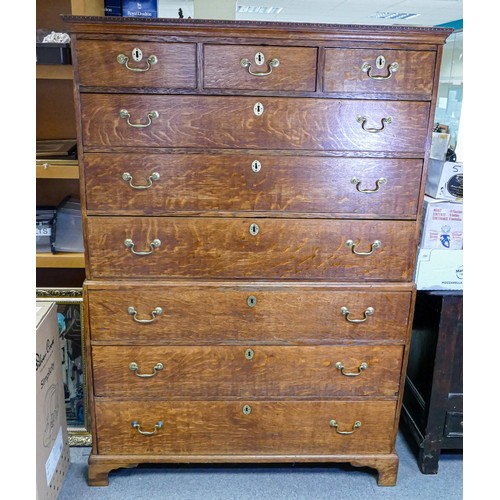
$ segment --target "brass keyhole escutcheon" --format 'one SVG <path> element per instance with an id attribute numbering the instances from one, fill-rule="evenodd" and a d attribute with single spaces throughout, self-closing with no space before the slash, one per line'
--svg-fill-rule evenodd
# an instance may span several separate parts
<path id="1" fill-rule="evenodd" d="M 249 348 L 245 350 L 245 358 L 248 360 L 252 360 L 254 357 L 254 351 L 251 349 Z"/>
<path id="2" fill-rule="evenodd" d="M 251 165 L 252 171 L 256 173 L 258 173 L 261 169 L 262 166 L 260 161 L 258 160 L 254 160 Z"/>
<path id="3" fill-rule="evenodd" d="M 137 62 L 139 62 L 142 60 L 143 54 L 140 48 L 134 48 L 132 51 L 132 59 Z"/>
<path id="4" fill-rule="evenodd" d="M 242 409 L 243 414 L 245 415 L 249 415 L 251 413 L 252 409 L 249 405 L 244 405 Z"/>
<path id="5" fill-rule="evenodd" d="M 376 59 L 376 66 L 378 69 L 382 69 L 385 67 L 386 61 L 385 57 L 383 55 L 379 55 Z"/>
<path id="6" fill-rule="evenodd" d="M 260 116 L 262 115 L 264 111 L 264 107 L 262 103 L 258 102 L 254 105 L 253 111 L 254 109 L 254 113 L 256 116 Z"/>
<path id="7" fill-rule="evenodd" d="M 265 57 L 263 53 L 261 52 L 257 52 L 255 55 L 255 63 L 258 65 L 263 65 L 265 62 Z"/>

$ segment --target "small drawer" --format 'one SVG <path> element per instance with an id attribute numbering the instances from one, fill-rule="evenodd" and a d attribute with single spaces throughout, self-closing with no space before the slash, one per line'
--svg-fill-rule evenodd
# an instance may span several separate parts
<path id="1" fill-rule="evenodd" d="M 338 280 L 351 281 L 412 281 L 417 235 L 415 221 L 406 221 L 307 219 L 286 219 L 182 217 L 118 217 L 87 217 L 88 254 L 91 279 L 116 278 L 214 278 Z"/>
<path id="2" fill-rule="evenodd" d="M 135 148 L 139 147 L 192 148 L 199 151 L 209 148 L 226 149 L 235 148 L 240 149 L 329 150 L 373 152 L 409 152 L 423 158 L 427 138 L 430 106 L 429 102 L 366 100 L 320 99 L 277 97 L 105 94 L 81 94 L 82 116 L 82 129 L 84 148 L 122 147 Z"/>
<path id="3" fill-rule="evenodd" d="M 398 394 L 403 352 L 403 346 L 272 346 L 254 345 L 220 346 L 92 346 L 92 357 L 94 393 L 98 397 L 154 397 L 170 399 L 240 398 L 245 397 L 260 399 L 298 397 L 331 398 L 337 396 L 381 396 L 393 397 Z"/>
<path id="4" fill-rule="evenodd" d="M 270 284 L 251 285 L 234 282 L 215 284 L 185 282 L 177 283 L 167 282 L 159 285 L 127 283 L 123 286 L 106 283 L 105 287 L 94 285 L 88 287 L 90 329 L 92 342 L 109 343 L 160 344 L 212 344 L 230 341 L 292 343 L 317 343 L 330 344 L 340 341 L 382 341 L 402 344 L 408 335 L 408 318 L 412 295 L 409 286 L 394 290 L 394 286 L 380 285 L 377 290 L 353 283 L 346 287 L 336 285 Z M 312 311 L 313 315 L 304 315 L 304 311 Z"/>
<path id="5" fill-rule="evenodd" d="M 445 438 L 463 438 L 463 412 L 447 412 L 446 415 L 445 424 L 443 434 Z"/>
<path id="6" fill-rule="evenodd" d="M 325 50 L 324 91 L 331 93 L 347 93 L 354 97 L 358 94 L 373 94 L 380 95 L 386 98 L 390 96 L 428 100 L 432 98 L 436 53 L 431 51 L 415 51 L 375 49 L 332 49 Z"/>
<path id="7" fill-rule="evenodd" d="M 269 155 L 263 154 L 226 154 L 222 155 L 194 154 L 99 154 L 87 153 L 84 158 L 88 214 L 155 215 L 209 212 L 272 212 L 277 216 L 281 213 L 326 213 L 346 217 L 352 214 L 360 216 L 382 218 L 416 218 L 419 188 L 422 172 L 422 160 L 405 159 L 351 158 Z"/>
<path id="8" fill-rule="evenodd" d="M 391 453 L 394 436 L 396 401 L 288 401 L 284 402 L 243 400 L 239 401 L 192 401 L 122 400 L 99 398 L 95 403 L 98 453 L 113 455 L 143 454 L 168 455 L 223 455 L 264 457 L 268 455 L 323 455 L 384 454 Z"/>
<path id="9" fill-rule="evenodd" d="M 270 90 L 289 91 L 314 91 L 316 87 L 316 76 L 317 48 L 247 45 L 215 45 L 205 44 L 204 49 L 204 87 L 210 89 Z"/>
<path id="10" fill-rule="evenodd" d="M 113 41 L 79 40 L 78 45 L 78 68 L 79 84 L 83 86 L 147 88 L 151 87 L 177 89 L 192 89 L 196 87 L 196 45 L 192 43 L 160 43 L 136 41 Z"/>

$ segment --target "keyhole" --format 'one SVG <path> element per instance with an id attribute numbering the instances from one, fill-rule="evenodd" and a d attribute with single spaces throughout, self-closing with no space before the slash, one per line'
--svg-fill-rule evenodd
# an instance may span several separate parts
<path id="1" fill-rule="evenodd" d="M 255 307 L 256 303 L 256 297 L 254 296 L 249 296 L 247 299 L 247 305 L 250 307 Z"/>
<path id="2" fill-rule="evenodd" d="M 261 52 L 257 52 L 255 56 L 255 61 L 257 65 L 261 65 L 264 64 L 265 60 L 265 57 L 263 53 Z"/>
<path id="3" fill-rule="evenodd" d="M 260 116 L 262 115 L 264 111 L 264 107 L 262 103 L 258 102 L 254 105 L 254 112 L 256 116 Z"/>
<path id="4" fill-rule="evenodd" d="M 258 173 L 261 169 L 261 164 L 259 160 L 254 160 L 252 163 L 251 167 L 253 171 L 254 172 Z"/>
<path id="5" fill-rule="evenodd" d="M 258 234 L 260 229 L 258 225 L 254 223 L 252 223 L 249 228 L 249 230 L 250 234 L 255 236 L 256 235 Z"/>
<path id="6" fill-rule="evenodd" d="M 132 52 L 132 57 L 134 61 L 138 62 L 142 60 L 142 51 L 138 48 L 134 48 Z"/>
<path id="7" fill-rule="evenodd" d="M 250 406 L 248 405 L 244 405 L 242 410 L 243 414 L 247 415 L 251 413 L 252 410 Z"/>
<path id="8" fill-rule="evenodd" d="M 386 61 L 384 56 L 382 55 L 381 55 L 377 57 L 376 62 L 376 67 L 379 69 L 383 69 L 385 65 Z"/>

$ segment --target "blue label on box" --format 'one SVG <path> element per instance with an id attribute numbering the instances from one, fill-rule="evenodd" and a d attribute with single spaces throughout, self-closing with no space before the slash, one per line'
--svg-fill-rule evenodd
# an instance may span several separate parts
<path id="1" fill-rule="evenodd" d="M 104 10 L 105 16 L 122 16 L 122 0 L 105 0 L 104 3 Z"/>
<path id="2" fill-rule="evenodd" d="M 132 1 L 122 0 L 122 15 L 130 17 L 157 17 L 158 5 L 157 0 L 150 0 L 138 2 L 139 1 Z"/>

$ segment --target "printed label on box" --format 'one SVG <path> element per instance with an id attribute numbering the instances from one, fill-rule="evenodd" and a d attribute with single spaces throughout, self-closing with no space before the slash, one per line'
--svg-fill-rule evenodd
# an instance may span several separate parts
<path id="1" fill-rule="evenodd" d="M 49 485 L 56 470 L 56 468 L 63 450 L 63 443 L 62 428 L 60 427 L 58 432 L 53 446 L 45 465 L 47 485 Z"/>

